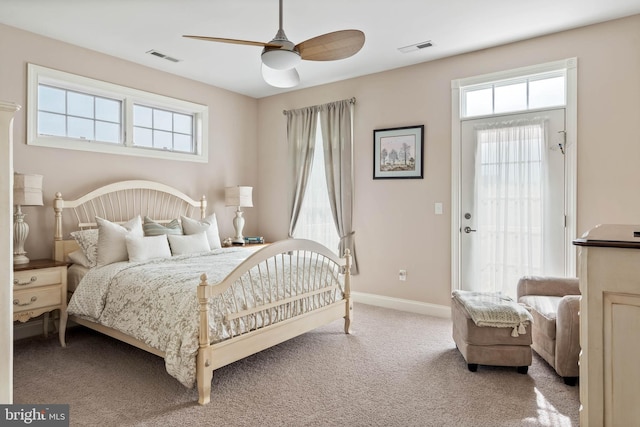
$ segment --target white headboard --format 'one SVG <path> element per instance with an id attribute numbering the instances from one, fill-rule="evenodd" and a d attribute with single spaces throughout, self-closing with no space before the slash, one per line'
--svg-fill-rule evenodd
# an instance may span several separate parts
<path id="1" fill-rule="evenodd" d="M 70 221 L 63 221 L 63 214 L 68 208 L 72 213 L 71 231 L 96 227 L 95 216 L 101 217 L 115 223 L 124 223 L 136 215 L 147 216 L 158 222 L 168 222 L 181 216 L 194 217 L 199 209 L 199 218 L 203 219 L 206 215 L 207 200 L 203 195 L 198 202 L 182 192 L 170 186 L 160 183 L 142 180 L 131 180 L 113 183 L 99 188 L 88 193 L 75 200 L 64 200 L 60 192 L 56 193 L 53 204 L 55 215 L 54 250 L 54 259 L 64 261 L 68 253 L 78 248 L 73 240 L 65 239 L 63 231 L 63 223 L 68 225 Z"/>

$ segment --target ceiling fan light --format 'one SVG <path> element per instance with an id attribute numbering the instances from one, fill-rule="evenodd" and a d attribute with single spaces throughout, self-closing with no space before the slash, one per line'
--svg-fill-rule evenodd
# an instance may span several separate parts
<path id="1" fill-rule="evenodd" d="M 289 88 L 297 86 L 299 84 L 300 80 L 299 74 L 295 68 L 280 70 L 274 69 L 262 64 L 262 75 L 265 82 L 272 86 L 280 88 Z"/>
<path id="2" fill-rule="evenodd" d="M 272 49 L 264 48 L 261 58 L 264 65 L 272 69 L 279 70 L 285 70 L 292 69 L 300 63 L 301 59 L 300 55 L 296 51 L 276 48 Z"/>

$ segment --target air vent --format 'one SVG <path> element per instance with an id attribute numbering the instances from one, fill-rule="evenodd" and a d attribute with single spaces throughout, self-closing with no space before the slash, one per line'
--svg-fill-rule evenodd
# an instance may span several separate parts
<path id="1" fill-rule="evenodd" d="M 399 48 L 397 49 L 403 53 L 406 53 L 431 47 L 434 45 L 431 41 L 424 41 L 426 42 L 422 42 L 415 44 Z"/>
<path id="2" fill-rule="evenodd" d="M 181 60 L 171 57 L 155 50 L 151 50 L 146 52 L 146 53 L 153 55 L 166 60 L 176 63 L 180 62 Z"/>

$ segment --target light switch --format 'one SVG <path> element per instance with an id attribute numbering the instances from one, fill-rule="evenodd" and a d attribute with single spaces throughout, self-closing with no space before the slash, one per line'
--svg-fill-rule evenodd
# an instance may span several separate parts
<path id="1" fill-rule="evenodd" d="M 435 214 L 438 215 L 442 215 L 443 213 L 443 204 L 439 202 L 436 202 L 435 205 Z"/>

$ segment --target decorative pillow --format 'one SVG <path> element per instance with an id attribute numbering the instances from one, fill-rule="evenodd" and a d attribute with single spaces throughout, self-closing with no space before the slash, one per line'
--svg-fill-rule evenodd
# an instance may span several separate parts
<path id="1" fill-rule="evenodd" d="M 97 253 L 98 233 L 98 229 L 88 229 L 86 230 L 81 230 L 70 233 L 77 243 L 84 254 L 87 260 L 89 269 L 97 265 Z"/>
<path id="2" fill-rule="evenodd" d="M 128 254 L 126 245 L 125 236 L 130 233 L 135 236 L 143 236 L 142 222 L 139 215 L 123 225 L 116 224 L 102 218 L 96 217 L 99 232 L 97 256 L 97 266 L 104 266 L 115 262 L 128 260 Z"/>
<path id="3" fill-rule="evenodd" d="M 87 268 L 91 268 L 91 267 L 90 263 L 82 249 L 78 249 L 78 250 L 72 252 L 67 255 L 68 260 L 73 263 L 81 265 Z M 94 265 L 95 267 L 95 262 Z"/>
<path id="4" fill-rule="evenodd" d="M 154 221 L 147 216 L 145 216 L 143 226 L 144 236 L 155 236 L 163 234 L 168 235 L 168 234 L 181 235 L 183 234 L 182 228 L 180 223 L 176 218 L 165 225 L 163 225 Z"/>
<path id="5" fill-rule="evenodd" d="M 216 217 L 215 213 L 200 221 L 183 216 L 181 216 L 182 226 L 185 234 L 188 235 L 196 234 L 205 231 L 209 244 L 210 250 L 221 248 L 221 244 Z"/>
<path id="6" fill-rule="evenodd" d="M 146 237 L 133 235 L 130 233 L 125 236 L 125 241 L 129 259 L 130 262 L 138 262 L 156 258 L 167 258 L 171 257 L 171 252 L 167 238 L 167 235 L 163 234 L 155 236 Z"/>
<path id="7" fill-rule="evenodd" d="M 188 235 L 168 235 L 168 237 L 172 255 L 179 255 L 195 253 L 207 252 L 211 249 L 205 231 L 199 233 Z"/>

